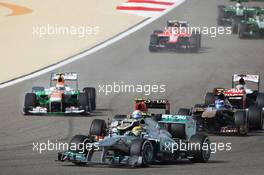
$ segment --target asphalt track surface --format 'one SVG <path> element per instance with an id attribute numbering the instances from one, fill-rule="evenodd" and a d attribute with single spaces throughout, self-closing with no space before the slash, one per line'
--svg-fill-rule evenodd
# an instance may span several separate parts
<path id="1" fill-rule="evenodd" d="M 80 87 L 89 86 L 98 87 L 99 84 L 104 84 L 123 81 L 129 83 L 138 84 L 149 83 L 166 84 L 166 93 L 151 95 L 151 97 L 158 97 L 167 98 L 171 101 L 173 113 L 181 106 L 189 107 L 193 104 L 201 102 L 206 91 L 216 86 L 230 87 L 231 75 L 238 72 L 252 73 L 259 74 L 264 77 L 263 69 L 264 63 L 263 57 L 264 53 L 263 46 L 264 40 L 240 40 L 235 36 L 220 36 L 216 38 L 203 37 L 203 49 L 199 54 L 167 53 L 149 53 L 147 48 L 150 34 L 154 29 L 162 28 L 165 24 L 167 19 L 174 18 L 189 20 L 192 25 L 207 26 L 216 26 L 216 5 L 228 2 L 215 0 L 188 0 L 168 14 L 132 35 L 88 57 L 61 68 L 56 71 L 77 71 L 80 76 Z M 264 149 L 264 132 L 251 133 L 246 137 L 229 137 L 211 136 L 212 141 L 232 143 L 232 150 L 228 152 L 222 151 L 213 155 L 209 163 L 205 164 L 192 164 L 187 161 L 179 161 L 175 163 L 158 165 L 153 165 L 148 168 L 141 168 L 133 169 L 129 168 L 89 167 L 79 167 L 73 166 L 69 163 L 63 163 L 55 162 L 56 152 L 45 152 L 41 154 L 32 151 L 32 142 L 47 142 L 48 139 L 52 140 L 61 139 L 66 142 L 75 134 L 88 132 L 89 125 L 94 118 L 101 118 L 106 119 L 117 113 L 129 113 L 133 110 L 132 100 L 137 94 L 111 94 L 107 96 L 98 93 L 98 110 L 90 117 L 51 117 L 25 116 L 21 114 L 24 93 L 30 90 L 33 85 L 48 85 L 49 73 L 34 79 L 0 90 L 0 132 L 0 174 L 77 174 L 91 174 L 96 175 L 111 174 L 115 175 L 122 174 L 195 174 L 199 175 L 208 174 L 212 175 L 219 174 L 237 174 L 241 175 L 254 174 L 263 175 Z"/>

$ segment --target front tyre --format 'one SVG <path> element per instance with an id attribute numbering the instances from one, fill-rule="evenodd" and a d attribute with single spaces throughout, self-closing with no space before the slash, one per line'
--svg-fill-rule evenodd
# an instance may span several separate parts
<path id="1" fill-rule="evenodd" d="M 190 161 L 196 163 L 207 163 L 210 158 L 211 152 L 210 145 L 210 141 L 208 137 L 209 136 L 203 135 L 199 135 L 197 134 L 190 137 L 189 143 L 190 147 L 188 151 L 190 153 L 188 153 L 191 158 L 189 158 Z"/>
<path id="2" fill-rule="evenodd" d="M 153 163 L 154 157 L 154 149 L 152 143 L 150 141 L 143 139 L 136 139 L 132 141 L 130 149 L 130 156 L 137 156 L 142 157 L 141 167 L 142 166 L 148 166 Z"/>

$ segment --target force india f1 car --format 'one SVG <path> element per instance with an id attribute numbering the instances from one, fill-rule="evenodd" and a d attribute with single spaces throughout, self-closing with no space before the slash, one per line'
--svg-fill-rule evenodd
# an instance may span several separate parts
<path id="1" fill-rule="evenodd" d="M 157 30 L 152 33 L 150 37 L 149 50 L 149 51 L 153 52 L 165 50 L 180 51 L 198 52 L 201 47 L 201 34 L 195 31 L 189 31 L 189 24 L 185 21 L 178 21 L 172 20 L 167 22 L 167 26 L 165 30 L 164 31 L 160 30 Z"/>
<path id="2" fill-rule="evenodd" d="M 244 38 L 259 38 L 264 37 L 264 8 L 259 8 L 261 9 L 257 9 L 257 11 L 254 17 L 245 19 L 244 21 L 243 19 L 239 25 L 239 29 L 238 30 L 239 34 L 239 38 L 243 39 Z"/>
<path id="3" fill-rule="evenodd" d="M 69 145 L 95 145 L 93 146 L 88 146 L 89 150 L 83 146 L 77 149 L 70 149 L 67 151 L 58 153 L 58 161 L 69 161 L 77 165 L 90 164 L 122 165 L 137 166 L 147 166 L 155 162 L 168 161 L 172 161 L 178 159 L 188 159 L 193 162 L 208 162 L 211 153 L 210 148 L 210 142 L 208 137 L 204 135 L 196 135 L 196 124 L 191 116 L 171 115 L 162 115 L 162 119 L 158 122 L 150 118 L 143 118 L 137 119 L 130 117 L 124 119 L 120 122 L 113 119 L 107 128 L 105 120 L 95 119 L 91 124 L 89 136 L 83 135 L 78 135 L 74 136 Z M 186 149 L 181 149 L 177 146 L 183 145 L 187 145 Z M 99 160 L 96 158 L 95 153 L 99 153 Z M 95 138 L 101 138 L 99 140 Z"/>
<path id="4" fill-rule="evenodd" d="M 226 6 L 222 5 L 218 6 L 218 20 L 217 18 L 218 25 L 223 26 L 232 26 L 232 32 L 233 34 L 237 34 L 238 32 L 238 26 L 241 21 L 254 16 L 258 7 L 247 7 L 242 4 L 244 2 L 248 2 L 248 0 L 232 0 L 230 1 L 235 1 L 237 2 L 236 5 Z"/>
<path id="5" fill-rule="evenodd" d="M 197 122 L 197 129 L 200 131 L 206 131 L 214 133 L 229 134 L 235 134 L 246 135 L 249 130 L 258 130 L 262 129 L 263 125 L 263 116 L 264 98 L 264 94 L 259 92 L 259 83 L 260 79 L 258 75 L 244 75 L 234 74 L 232 80 L 232 89 L 219 88 L 215 88 L 213 92 L 206 93 L 204 104 L 198 104 L 193 107 L 191 111 L 187 109 L 180 109 L 179 114 L 192 114 L 194 118 Z M 225 103 L 223 107 L 219 108 L 217 101 L 221 103 L 221 100 L 229 102 L 227 104 Z M 225 99 L 218 99 L 221 94 Z"/>
<path id="6" fill-rule="evenodd" d="M 23 111 L 25 115 L 42 114 L 89 114 L 93 110 L 95 110 L 96 106 L 96 93 L 95 88 L 89 87 L 83 89 L 83 91 L 78 90 L 78 78 L 77 73 L 71 73 L 52 73 L 50 80 L 50 88 L 46 89 L 43 87 L 33 87 L 31 93 L 26 93 L 25 98 Z M 70 84 L 72 85 L 70 88 Z"/>

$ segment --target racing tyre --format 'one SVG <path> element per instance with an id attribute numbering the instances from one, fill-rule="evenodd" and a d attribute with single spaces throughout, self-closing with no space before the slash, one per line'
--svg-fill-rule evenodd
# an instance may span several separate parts
<path id="1" fill-rule="evenodd" d="M 240 39 L 242 39 L 246 38 L 246 35 L 245 34 L 248 30 L 248 25 L 246 24 L 240 23 L 239 25 L 238 34 Z"/>
<path id="2" fill-rule="evenodd" d="M 184 116 L 188 115 L 187 116 L 191 114 L 191 113 L 190 109 L 184 108 L 180 108 L 177 114 L 180 115 L 186 115 Z"/>
<path id="3" fill-rule="evenodd" d="M 106 122 L 104 120 L 98 119 L 94 119 L 91 124 L 90 129 L 90 135 L 99 136 L 100 136 L 104 137 L 106 134 Z"/>
<path id="4" fill-rule="evenodd" d="M 157 47 L 156 49 L 155 45 L 158 45 L 159 41 L 159 39 L 157 35 L 156 34 L 152 34 L 150 37 L 149 51 L 152 52 L 156 52 L 157 51 Z"/>
<path id="5" fill-rule="evenodd" d="M 207 94 L 206 92 L 205 101 L 205 105 L 209 106 L 210 105 L 215 103 L 215 97 L 214 93 L 210 92 L 208 92 Z"/>
<path id="6" fill-rule="evenodd" d="M 197 53 L 200 47 L 200 39 L 199 34 L 192 34 L 194 35 L 190 37 L 190 40 L 191 52 L 196 53 Z"/>
<path id="7" fill-rule="evenodd" d="M 197 135 L 192 135 L 189 141 L 190 148 L 189 149 L 191 150 L 188 150 L 188 155 L 193 158 L 188 159 L 192 162 L 197 163 L 207 163 L 210 158 L 211 153 L 210 146 L 210 141 L 208 137 L 209 136 L 204 135 L 200 135 L 196 134 Z M 201 146 L 196 146 L 199 145 Z"/>
<path id="8" fill-rule="evenodd" d="M 232 29 L 232 34 L 237 34 L 238 32 L 238 25 L 239 23 L 238 19 L 234 18 L 232 20 L 232 25 L 231 23 Z"/>
<path id="9" fill-rule="evenodd" d="M 37 105 L 37 98 L 35 93 L 27 93 L 25 96 L 24 107 L 24 111 L 25 115 L 27 115 L 30 113 L 28 112 L 32 107 L 36 107 Z"/>
<path id="10" fill-rule="evenodd" d="M 255 105 L 254 106 L 250 106 L 248 110 L 248 121 L 250 129 L 255 130 L 261 130 L 263 127 L 263 121 L 262 108 L 258 107 L 260 106 Z"/>
<path id="11" fill-rule="evenodd" d="M 173 138 L 186 139 L 185 124 L 176 123 L 172 123 L 174 124 L 171 124 L 170 131 L 169 131 Z"/>
<path id="12" fill-rule="evenodd" d="M 91 108 L 88 101 L 87 96 L 87 94 L 85 93 L 80 93 L 78 96 L 78 103 L 79 107 L 83 108 L 85 111 L 85 113 L 89 113 L 89 112 Z"/>
<path id="13" fill-rule="evenodd" d="M 130 148 L 130 156 L 141 156 L 142 158 L 141 166 L 149 166 L 154 160 L 154 149 L 152 143 L 150 141 L 143 139 L 136 139 L 132 141 Z"/>
<path id="14" fill-rule="evenodd" d="M 239 134 L 242 135 L 247 135 L 248 130 L 247 119 L 246 111 L 236 111 L 234 114 L 234 120 L 235 126 L 239 128 Z"/>
<path id="15" fill-rule="evenodd" d="M 259 93 L 256 99 L 256 102 L 259 107 L 263 108 L 264 106 L 264 93 Z"/>
<path id="16" fill-rule="evenodd" d="M 95 110 L 96 108 L 96 89 L 92 87 L 87 87 L 82 90 L 86 93 L 86 94 L 88 101 L 91 105 L 91 110 Z"/>
<path id="17" fill-rule="evenodd" d="M 221 19 L 225 17 L 226 16 L 224 10 L 222 10 L 226 7 L 222 5 L 219 5 L 218 8 L 218 17 L 217 22 L 219 26 L 220 26 L 224 25 L 223 21 Z"/>

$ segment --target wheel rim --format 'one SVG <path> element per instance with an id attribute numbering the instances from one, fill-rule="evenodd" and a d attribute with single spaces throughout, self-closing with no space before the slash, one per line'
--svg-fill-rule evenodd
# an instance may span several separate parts
<path id="1" fill-rule="evenodd" d="M 151 144 L 152 143 L 147 142 L 146 141 L 143 145 L 142 155 L 144 163 L 147 164 L 151 163 L 151 162 L 153 158 L 153 148 Z"/>

